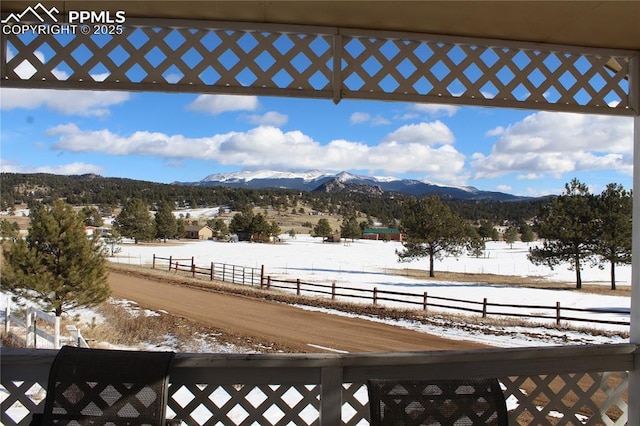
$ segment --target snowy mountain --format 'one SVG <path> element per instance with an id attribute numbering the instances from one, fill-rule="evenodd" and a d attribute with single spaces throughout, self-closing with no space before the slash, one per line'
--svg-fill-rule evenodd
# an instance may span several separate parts
<path id="1" fill-rule="evenodd" d="M 212 174 L 197 182 L 181 183 L 186 185 L 209 186 L 223 186 L 233 188 L 241 188 L 258 189 L 275 188 L 292 189 L 304 191 L 326 191 L 339 190 L 343 192 L 350 189 L 362 193 L 364 187 L 371 186 L 372 193 L 387 192 L 396 192 L 419 196 L 428 195 L 437 195 L 443 198 L 452 199 L 498 201 L 511 201 L 525 198 L 499 192 L 483 191 L 473 187 L 459 187 L 440 185 L 421 180 L 357 175 L 344 171 L 336 174 L 315 170 L 299 173 L 263 170 L 259 171 L 247 171 L 228 173 Z"/>

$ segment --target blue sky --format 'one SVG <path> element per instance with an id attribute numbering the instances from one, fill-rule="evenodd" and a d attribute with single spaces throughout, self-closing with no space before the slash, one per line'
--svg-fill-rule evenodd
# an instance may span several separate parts
<path id="1" fill-rule="evenodd" d="M 304 171 L 314 169 L 339 172 L 344 170 L 360 174 L 416 178 L 447 185 L 470 185 L 478 188 L 531 196 L 561 192 L 565 183 L 575 177 L 588 184 L 593 192 L 600 192 L 608 182 L 618 182 L 631 189 L 632 169 L 632 118 L 472 107 L 344 100 L 337 105 L 328 100 L 243 96 L 151 93 L 67 91 L 1 88 L 1 170 L 8 172 L 46 172 L 60 174 L 96 173 L 105 176 L 123 177 L 160 182 L 198 181 L 213 173 L 252 170 Z"/>

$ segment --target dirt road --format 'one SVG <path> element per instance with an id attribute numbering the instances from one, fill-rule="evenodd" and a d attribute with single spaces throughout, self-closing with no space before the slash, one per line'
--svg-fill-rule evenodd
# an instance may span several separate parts
<path id="1" fill-rule="evenodd" d="M 131 300 L 148 309 L 166 311 L 171 314 L 214 327 L 230 334 L 248 337 L 260 342 L 272 342 L 292 349 L 298 352 L 370 352 L 474 349 L 486 346 L 471 342 L 450 340 L 372 321 L 306 310 L 285 304 L 235 295 L 211 292 L 200 289 L 185 287 L 112 271 L 108 274 L 113 297 Z"/>

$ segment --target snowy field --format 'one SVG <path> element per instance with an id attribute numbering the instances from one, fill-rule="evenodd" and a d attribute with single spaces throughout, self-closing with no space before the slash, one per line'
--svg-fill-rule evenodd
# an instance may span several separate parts
<path id="1" fill-rule="evenodd" d="M 469 283 L 418 280 L 398 274 L 403 268 L 428 269 L 428 259 L 423 259 L 407 263 L 398 263 L 396 250 L 403 248 L 400 243 L 362 240 L 344 243 L 325 243 L 308 235 L 297 235 L 294 239 L 284 234 L 280 244 L 235 243 L 200 241 L 147 245 L 123 244 L 121 253 L 111 261 L 135 265 L 149 265 L 154 257 L 193 258 L 197 266 L 207 267 L 212 262 L 259 268 L 264 265 L 266 274 L 274 279 L 291 280 L 300 279 L 304 282 L 350 287 L 422 294 L 426 291 L 430 297 L 455 298 L 480 302 L 485 298 L 491 303 L 555 306 L 558 301 L 563 308 L 604 309 L 616 311 L 610 314 L 565 312 L 564 315 L 581 317 L 586 316 L 596 317 L 601 320 L 629 321 L 630 297 L 599 295 L 584 292 L 537 289 L 499 286 L 481 282 Z M 575 273 L 563 265 L 553 270 L 531 264 L 526 258 L 530 245 L 515 242 L 512 248 L 504 242 L 488 242 L 484 258 L 471 257 L 449 258 L 436 262 L 436 271 L 443 271 L 509 275 L 536 276 L 552 282 L 575 282 Z M 553 345 L 567 342 L 568 330 L 541 328 L 537 338 L 528 336 L 533 328 L 521 329 L 510 327 L 498 333 L 486 334 L 487 325 L 471 332 L 467 327 L 451 327 L 450 321 L 436 326 L 403 324 L 408 327 L 453 338 L 461 338 L 501 346 Z M 583 283 L 609 286 L 609 269 L 587 268 L 583 271 Z M 588 336 L 569 336 L 568 341 L 578 343 L 601 343 L 626 341 L 622 337 Z M 574 326 L 628 333 L 628 326 L 576 322 Z M 620 288 L 631 285 L 631 266 L 617 266 L 617 284 Z M 533 309 L 530 313 L 541 314 L 540 310 Z M 554 315 L 549 309 L 542 314 Z"/>
<path id="2" fill-rule="evenodd" d="M 600 320 L 629 321 L 630 297 L 598 295 L 582 291 L 533 289 L 489 284 L 485 282 L 470 283 L 420 280 L 401 275 L 403 268 L 428 270 L 428 258 L 401 264 L 395 252 L 403 247 L 397 242 L 360 240 L 338 243 L 323 243 L 321 239 L 299 234 L 293 238 L 283 233 L 280 244 L 235 243 L 185 240 L 151 244 L 135 244 L 126 240 L 122 245 L 122 251 L 110 261 L 124 264 L 149 266 L 152 262 L 154 254 L 159 257 L 193 258 L 197 266 L 208 267 L 212 262 L 259 268 L 264 265 L 266 274 L 274 279 L 287 280 L 300 279 L 305 282 L 356 288 L 386 290 L 421 295 L 426 291 L 430 298 L 440 297 L 482 302 L 485 297 L 490 304 L 555 306 L 558 301 L 563 308 L 602 309 L 616 311 L 608 314 L 600 313 L 562 312 L 566 316 L 598 318 Z M 550 327 L 555 321 L 532 320 L 538 323 L 525 327 L 466 324 L 462 318 L 458 323 L 434 317 L 431 324 L 401 323 L 397 325 L 450 338 L 471 340 L 502 347 L 507 347 L 594 343 L 619 343 L 628 341 L 622 336 L 572 331 L 565 327 L 556 328 Z M 539 277 L 550 282 L 575 283 L 575 272 L 568 269 L 568 265 L 561 265 L 554 270 L 530 263 L 526 258 L 529 248 L 536 245 L 517 242 L 510 246 L 503 242 L 488 242 L 484 255 L 480 258 L 466 256 L 445 258 L 435 263 L 436 272 L 441 271 Z M 582 273 L 583 283 L 610 287 L 609 270 L 586 266 Z M 574 326 L 616 333 L 628 333 L 629 326 L 576 322 Z M 631 266 L 616 266 L 617 286 L 621 288 L 631 286 Z M 219 213 L 218 209 L 179 211 L 193 218 L 212 218 Z M 86 310 L 79 310 L 76 314 L 91 321 L 97 314 Z M 531 309 L 530 314 L 554 316 L 551 310 Z M 7 295 L 0 292 L 0 312 L 5 310 Z M 219 351 L 204 345 L 202 351 Z M 500 312 L 510 311 L 500 307 Z M 477 318 L 479 314 L 467 313 Z M 431 313 L 437 308 L 429 308 Z"/>

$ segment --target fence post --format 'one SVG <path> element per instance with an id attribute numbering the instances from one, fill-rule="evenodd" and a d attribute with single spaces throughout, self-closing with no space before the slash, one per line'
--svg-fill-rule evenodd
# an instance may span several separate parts
<path id="1" fill-rule="evenodd" d="M 427 292 L 425 291 L 423 295 L 423 310 L 426 311 L 427 311 L 428 304 L 427 301 Z"/>
<path id="2" fill-rule="evenodd" d="M 245 269 L 247 268 L 243 267 L 242 268 L 242 284 L 245 285 Z"/>
<path id="3" fill-rule="evenodd" d="M 487 314 L 487 299 L 486 296 L 483 300 L 482 317 L 485 318 L 486 318 Z"/>
<path id="4" fill-rule="evenodd" d="M 192 256 L 191 259 L 191 265 L 192 269 L 195 269 L 194 256 Z"/>
<path id="5" fill-rule="evenodd" d="M 33 348 L 36 349 L 37 347 L 37 314 L 34 312 L 32 313 L 33 317 Z"/>
<path id="6" fill-rule="evenodd" d="M 269 275 L 267 278 L 267 288 L 269 291 L 271 284 L 271 278 Z"/>
<path id="7" fill-rule="evenodd" d="M 11 299 L 7 298 L 6 308 L 5 315 L 5 335 L 9 334 L 10 329 L 11 313 Z"/>
<path id="8" fill-rule="evenodd" d="M 168 270 L 171 271 L 172 265 L 172 256 L 170 256 L 169 261 L 169 265 Z"/>
<path id="9" fill-rule="evenodd" d="M 55 316 L 54 327 L 54 349 L 60 349 L 60 322 L 61 318 L 59 316 Z"/>
<path id="10" fill-rule="evenodd" d="M 334 280 L 332 283 L 332 300 L 335 300 L 336 296 L 336 284 Z"/>
<path id="11" fill-rule="evenodd" d="M 210 275 L 210 281 L 213 281 L 214 277 L 214 262 L 211 262 Z"/>
<path id="12" fill-rule="evenodd" d="M 226 269 L 226 265 L 227 264 L 223 263 L 222 280 L 223 282 L 227 281 L 225 279 Z"/>
<path id="13" fill-rule="evenodd" d="M 556 325 L 560 325 L 561 313 L 560 301 L 556 302 Z"/>
<path id="14" fill-rule="evenodd" d="M 195 277 L 195 273 L 196 269 L 195 270 L 195 266 L 192 262 L 191 269 L 193 279 Z"/>
<path id="15" fill-rule="evenodd" d="M 155 265 L 156 257 L 155 253 L 153 254 L 152 269 L 155 269 Z"/>
<path id="16" fill-rule="evenodd" d="M 34 334 L 34 330 L 32 318 L 32 313 L 30 309 L 28 309 L 26 315 L 26 330 L 25 343 L 27 348 L 29 347 L 30 343 L 32 340 L 32 334 Z"/>
<path id="17" fill-rule="evenodd" d="M 265 274 L 265 269 L 264 265 L 265 264 L 261 265 L 260 283 L 260 287 L 263 287 L 264 277 L 265 277 L 264 272 Z"/>
<path id="18" fill-rule="evenodd" d="M 378 305 L 377 304 L 378 294 L 377 296 L 378 291 L 377 287 L 374 287 L 373 292 L 373 304 L 376 305 Z"/>
<path id="19" fill-rule="evenodd" d="M 300 296 L 301 292 L 301 282 L 299 278 L 298 278 L 296 282 L 297 288 L 297 295 Z"/>

